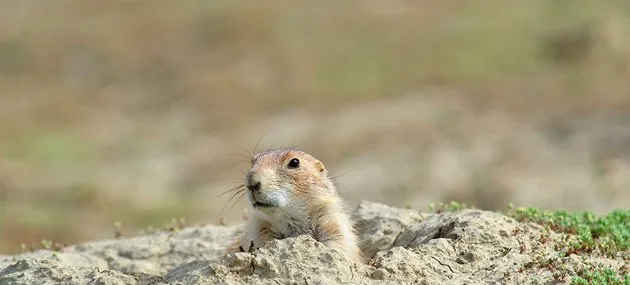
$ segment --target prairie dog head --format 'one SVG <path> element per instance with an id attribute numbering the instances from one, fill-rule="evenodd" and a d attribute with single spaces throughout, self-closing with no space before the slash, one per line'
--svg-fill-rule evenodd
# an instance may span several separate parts
<path id="1" fill-rule="evenodd" d="M 247 189 L 247 194 L 250 204 L 250 208 L 255 215 L 266 220 L 275 220 L 280 217 L 298 217 L 305 214 L 309 203 L 313 201 L 314 197 L 331 195 L 335 191 L 323 163 L 308 154 L 301 151 L 285 149 L 267 151 L 257 154 L 253 157 L 251 166 L 245 177 L 245 185 Z"/>

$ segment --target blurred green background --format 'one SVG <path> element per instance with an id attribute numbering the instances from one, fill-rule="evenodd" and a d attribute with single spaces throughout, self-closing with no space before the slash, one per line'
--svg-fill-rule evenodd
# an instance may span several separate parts
<path id="1" fill-rule="evenodd" d="M 509 202 L 551 208 L 585 209 L 601 213 L 630 204 L 630 1 L 555 0 L 417 1 L 405 0 L 325 1 L 206 1 L 184 0 L 68 1 L 0 0 L 0 253 L 15 253 L 22 243 L 31 244 L 47 239 L 66 244 L 114 236 L 114 222 L 121 221 L 123 234 L 167 223 L 173 218 L 186 218 L 189 224 L 217 223 L 226 197 L 219 194 L 238 184 L 247 165 L 238 154 L 250 151 L 261 137 L 259 149 L 300 144 L 300 148 L 320 158 L 337 178 L 341 192 L 351 206 L 362 199 L 426 209 L 430 202 L 457 200 L 486 209 L 504 209 Z M 243 204 L 241 200 L 227 216 L 228 223 L 241 223 Z"/>

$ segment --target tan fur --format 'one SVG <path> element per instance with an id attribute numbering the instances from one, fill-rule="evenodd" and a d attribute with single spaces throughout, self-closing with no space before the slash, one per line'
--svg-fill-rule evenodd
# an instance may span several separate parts
<path id="1" fill-rule="evenodd" d="M 254 249 L 249 246 L 259 247 L 269 240 L 308 234 L 331 248 L 335 248 L 346 254 L 348 258 L 360 262 L 361 257 L 353 227 L 342 200 L 322 163 L 310 155 L 301 151 L 286 149 L 278 149 L 256 154 L 252 160 L 252 165 L 245 178 L 245 185 L 250 185 L 250 189 L 245 189 L 249 198 L 247 227 L 243 234 L 228 248 L 228 252 L 249 251 Z M 299 167 L 293 168 L 288 166 L 289 162 L 295 158 L 299 159 Z M 260 188 L 253 188 L 254 182 L 260 182 Z M 261 207 L 257 202 L 263 203 Z"/>

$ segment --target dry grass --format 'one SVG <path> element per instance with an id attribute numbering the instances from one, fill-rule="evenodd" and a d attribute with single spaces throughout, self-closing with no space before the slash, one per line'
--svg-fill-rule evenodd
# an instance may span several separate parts
<path id="1" fill-rule="evenodd" d="M 236 1 L 52 1 L 0 1 L 0 252 L 15 252 L 21 243 L 38 243 L 42 238 L 65 243 L 113 235 L 113 223 L 121 220 L 127 232 L 149 225 L 159 225 L 181 215 L 194 222 L 214 222 L 224 198 L 218 195 L 240 177 L 239 147 L 250 149 L 262 135 L 264 146 L 302 142 L 304 148 L 323 158 L 331 169 L 343 175 L 338 180 L 353 203 L 361 198 L 425 208 L 429 201 L 457 199 L 486 208 L 498 209 L 510 201 L 548 207 L 583 208 L 601 212 L 629 203 L 630 169 L 625 153 L 630 141 L 627 80 L 630 76 L 630 21 L 625 1 L 404 1 L 322 1 L 316 2 L 272 1 L 264 4 Z M 231 216 L 233 221 L 241 215 L 237 205 Z"/>

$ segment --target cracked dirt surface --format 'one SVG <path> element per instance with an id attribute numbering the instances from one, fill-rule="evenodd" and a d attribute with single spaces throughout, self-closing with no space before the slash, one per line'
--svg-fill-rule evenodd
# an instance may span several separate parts
<path id="1" fill-rule="evenodd" d="M 159 232 L 142 236 L 74 245 L 57 252 L 43 250 L 14 256 L 0 256 L 0 284 L 284 284 L 527 284 L 556 282 L 565 283 L 569 281 L 568 277 L 554 278 L 554 272 L 544 267 L 530 265 L 536 258 L 559 255 L 553 250 L 553 243 L 560 241 L 560 234 L 550 233 L 546 241 L 539 240 L 543 229 L 537 225 L 520 223 L 500 213 L 477 210 L 466 210 L 436 214 L 423 213 L 412 209 L 401 209 L 363 201 L 353 212 L 357 230 L 362 242 L 361 248 L 366 258 L 365 264 L 355 264 L 347 260 L 340 252 L 330 249 L 308 236 L 273 241 L 252 252 L 223 254 L 223 249 L 238 232 L 239 227 L 209 226 L 183 229 L 175 232 Z M 586 257 L 573 255 L 552 260 L 571 269 L 585 266 L 608 267 L 619 270 L 625 264 L 623 258 Z"/>

